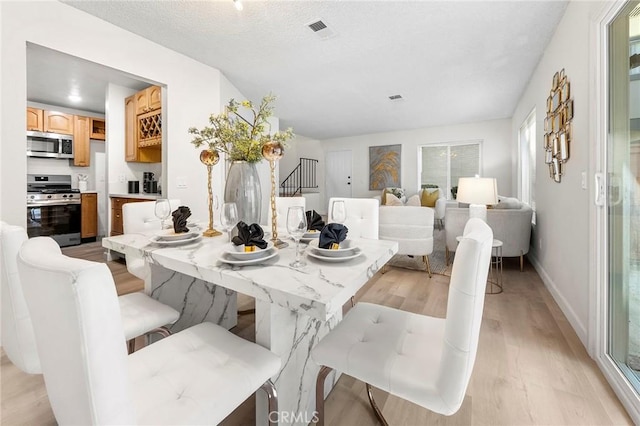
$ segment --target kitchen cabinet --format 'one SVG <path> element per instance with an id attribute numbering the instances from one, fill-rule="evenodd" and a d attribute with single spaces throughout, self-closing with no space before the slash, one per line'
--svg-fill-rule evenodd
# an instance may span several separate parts
<path id="1" fill-rule="evenodd" d="M 111 197 L 111 208 L 112 212 L 111 221 L 111 236 L 121 235 L 124 233 L 123 229 L 122 206 L 125 204 L 133 202 L 142 202 L 151 201 L 148 199 L 124 198 L 122 197 Z"/>
<path id="2" fill-rule="evenodd" d="M 141 114 L 137 114 L 137 102 L 140 97 L 138 95 L 142 92 L 146 92 L 146 89 L 125 99 L 125 160 L 128 162 L 137 162 L 154 163 L 161 162 L 162 153 L 161 150 L 161 109 L 159 109 Z M 146 94 L 143 99 L 146 101 Z"/>
<path id="3" fill-rule="evenodd" d="M 73 143 L 74 147 L 74 157 L 73 162 L 74 166 L 88 167 L 90 164 L 90 123 L 91 119 L 88 117 L 78 116 L 73 116 L 74 139 Z"/>
<path id="4" fill-rule="evenodd" d="M 61 112 L 44 110 L 44 131 L 47 132 L 64 134 L 73 135 L 74 116 L 70 114 L 66 114 Z"/>
<path id="5" fill-rule="evenodd" d="M 90 139 L 100 140 L 104 141 L 106 136 L 106 123 L 104 119 L 90 118 Z"/>
<path id="6" fill-rule="evenodd" d="M 136 115 L 142 114 L 160 109 L 162 104 L 161 87 L 157 86 L 151 86 L 135 94 L 136 110 Z"/>
<path id="7" fill-rule="evenodd" d="M 81 196 L 81 239 L 96 238 L 98 232 L 97 197 L 97 193 L 83 193 Z"/>
<path id="8" fill-rule="evenodd" d="M 44 110 L 36 108 L 28 107 L 26 113 L 27 131 L 44 131 Z"/>

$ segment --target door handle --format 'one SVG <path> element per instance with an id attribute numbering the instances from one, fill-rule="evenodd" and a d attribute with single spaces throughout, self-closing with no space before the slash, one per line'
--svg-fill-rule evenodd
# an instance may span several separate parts
<path id="1" fill-rule="evenodd" d="M 595 206 L 604 206 L 604 178 L 603 173 L 597 172 L 594 176 L 595 186 L 594 184 L 595 196 Z"/>

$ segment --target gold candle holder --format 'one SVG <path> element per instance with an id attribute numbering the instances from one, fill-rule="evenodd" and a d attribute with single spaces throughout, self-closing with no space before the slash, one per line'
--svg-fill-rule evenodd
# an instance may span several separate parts
<path id="1" fill-rule="evenodd" d="M 278 239 L 277 224 L 277 214 L 275 200 L 276 189 L 275 172 L 275 161 L 279 160 L 284 154 L 284 149 L 281 143 L 277 141 L 271 141 L 264 144 L 262 150 L 263 157 L 269 161 L 270 166 L 271 188 L 271 192 L 270 201 L 272 216 L 271 224 L 272 228 L 272 236 L 271 240 L 276 248 L 284 248 L 288 246 L 288 244 Z"/>
<path id="2" fill-rule="evenodd" d="M 203 236 L 208 237 L 212 237 L 221 235 L 223 234 L 213 228 L 213 202 L 212 179 L 212 167 L 219 162 L 219 155 L 217 151 L 213 149 L 206 149 L 200 152 L 200 161 L 207 166 L 208 192 L 208 198 L 209 220 L 208 229 L 203 232 Z"/>

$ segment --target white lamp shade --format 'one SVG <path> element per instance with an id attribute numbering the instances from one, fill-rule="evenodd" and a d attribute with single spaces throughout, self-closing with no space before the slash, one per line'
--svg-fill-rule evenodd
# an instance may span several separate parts
<path id="1" fill-rule="evenodd" d="M 496 178 L 464 177 L 466 178 L 459 178 L 458 185 L 457 200 L 462 203 L 486 205 L 498 203 L 497 186 Z"/>

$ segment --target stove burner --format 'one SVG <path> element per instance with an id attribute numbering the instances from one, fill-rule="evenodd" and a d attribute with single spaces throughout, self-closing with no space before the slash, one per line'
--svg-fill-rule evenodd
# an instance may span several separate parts
<path id="1" fill-rule="evenodd" d="M 37 191 L 33 191 L 35 192 L 43 194 L 57 194 L 76 193 L 80 193 L 80 189 L 73 189 L 69 188 L 67 189 L 44 189 Z"/>

